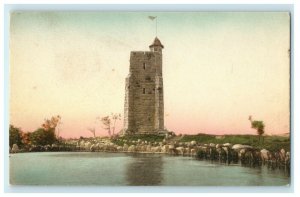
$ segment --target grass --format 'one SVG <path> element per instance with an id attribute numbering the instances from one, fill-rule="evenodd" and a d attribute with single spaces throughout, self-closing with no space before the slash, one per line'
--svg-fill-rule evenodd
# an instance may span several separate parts
<path id="1" fill-rule="evenodd" d="M 185 135 L 181 138 L 180 142 L 189 142 L 193 140 L 199 143 L 207 144 L 210 143 L 221 144 L 225 143 L 238 144 L 243 144 L 252 146 L 260 149 L 264 148 L 271 151 L 277 151 L 283 148 L 287 151 L 290 151 L 290 141 L 288 137 L 278 136 L 264 136 L 260 142 L 258 136 L 254 135 L 229 135 L 219 136 L 203 134 L 198 134 L 196 135 Z"/>
<path id="2" fill-rule="evenodd" d="M 286 151 L 290 151 L 290 141 L 288 137 L 280 136 L 265 136 L 259 141 L 258 135 L 229 135 L 219 136 L 204 134 L 198 134 L 196 135 L 183 135 L 179 140 L 179 142 L 186 142 L 195 141 L 199 143 L 206 144 L 212 143 L 219 144 L 229 143 L 234 144 L 243 144 L 252 146 L 256 148 L 262 149 L 264 148 L 270 151 L 278 151 L 283 147 Z M 150 143 L 157 142 L 161 142 L 165 137 L 153 134 L 144 134 L 142 135 L 128 135 L 112 139 L 112 142 L 122 147 L 126 143 L 128 145 L 133 145 L 132 141 L 136 141 L 139 139 L 143 141 L 152 142 Z M 123 140 L 127 140 L 125 143 Z"/>

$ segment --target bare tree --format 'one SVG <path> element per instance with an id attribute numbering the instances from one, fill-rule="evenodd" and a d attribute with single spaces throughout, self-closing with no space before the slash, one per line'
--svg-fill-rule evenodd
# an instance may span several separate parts
<path id="1" fill-rule="evenodd" d="M 121 120 L 121 114 L 120 113 L 118 114 L 111 114 L 111 115 L 113 122 L 113 128 L 112 126 L 113 130 L 113 134 L 114 136 L 115 129 L 115 125 L 117 120 Z"/>
<path id="2" fill-rule="evenodd" d="M 101 121 L 104 126 L 104 130 L 105 128 L 108 132 L 108 135 L 111 136 L 111 120 L 109 116 L 104 116 L 106 117 L 102 117 L 101 120 Z"/>
<path id="3" fill-rule="evenodd" d="M 89 131 L 93 134 L 94 138 L 96 137 L 95 128 L 88 128 Z"/>
<path id="4" fill-rule="evenodd" d="M 112 112 L 110 116 L 105 116 L 101 118 L 98 117 L 97 119 L 101 121 L 101 123 L 105 126 L 103 127 L 106 131 L 107 130 L 109 136 L 114 135 L 115 133 L 115 127 L 117 120 L 121 120 L 121 114 L 113 113 Z"/>

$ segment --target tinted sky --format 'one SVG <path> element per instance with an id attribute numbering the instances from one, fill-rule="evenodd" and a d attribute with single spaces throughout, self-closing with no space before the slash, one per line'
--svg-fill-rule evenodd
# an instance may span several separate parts
<path id="1" fill-rule="evenodd" d="M 149 50 L 149 46 L 155 38 L 155 23 L 148 18 L 149 14 L 158 16 L 158 36 L 165 48 L 163 52 L 163 67 L 165 106 L 165 125 L 167 129 L 180 133 L 209 133 L 220 134 L 257 133 L 250 126 L 247 115 L 252 115 L 254 120 L 264 120 L 267 134 L 279 134 L 289 132 L 289 73 L 290 21 L 288 12 L 265 12 L 224 13 L 218 12 L 173 13 L 79 12 L 16 12 L 11 15 L 10 52 L 10 122 L 26 131 L 33 131 L 41 125 L 44 119 L 58 114 L 62 116 L 61 135 L 67 137 L 92 136 L 86 128 L 95 127 L 97 136 L 106 134 L 100 123 L 96 121 L 96 117 L 113 113 L 124 113 L 125 78 L 129 72 L 129 58 L 131 50 Z M 122 128 L 123 121 L 118 121 L 117 132 Z"/>

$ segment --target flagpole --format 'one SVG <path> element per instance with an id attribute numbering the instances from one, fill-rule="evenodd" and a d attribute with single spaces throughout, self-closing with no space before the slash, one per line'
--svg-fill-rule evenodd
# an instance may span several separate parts
<path id="1" fill-rule="evenodd" d="M 153 21 L 154 19 L 156 23 L 156 38 L 157 36 L 157 16 L 148 16 L 149 19 Z"/>
<path id="2" fill-rule="evenodd" d="M 157 36 L 157 16 L 156 18 L 156 38 Z"/>

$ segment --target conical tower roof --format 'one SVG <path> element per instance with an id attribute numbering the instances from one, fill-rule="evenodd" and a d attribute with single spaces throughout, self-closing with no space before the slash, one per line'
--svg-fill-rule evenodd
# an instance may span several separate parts
<path id="1" fill-rule="evenodd" d="M 159 39 L 156 37 L 155 38 L 153 42 L 149 47 L 151 48 L 152 47 L 159 46 L 163 48 L 165 47 L 161 44 L 161 43 Z"/>

